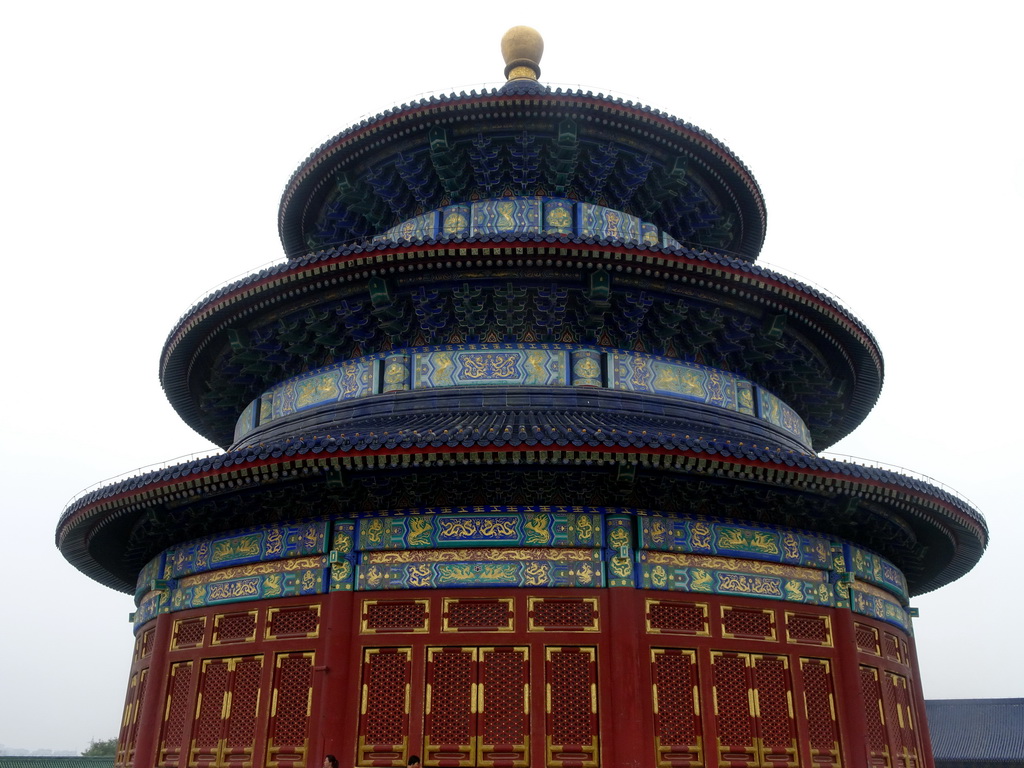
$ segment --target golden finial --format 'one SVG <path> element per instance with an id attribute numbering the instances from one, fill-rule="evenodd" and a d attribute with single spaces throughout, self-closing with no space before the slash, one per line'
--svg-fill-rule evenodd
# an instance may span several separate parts
<path id="1" fill-rule="evenodd" d="M 538 80 L 540 73 L 539 63 L 543 53 L 543 40 L 539 32 L 529 26 L 514 26 L 506 32 L 501 41 L 501 51 L 506 64 L 504 72 L 507 80 Z"/>

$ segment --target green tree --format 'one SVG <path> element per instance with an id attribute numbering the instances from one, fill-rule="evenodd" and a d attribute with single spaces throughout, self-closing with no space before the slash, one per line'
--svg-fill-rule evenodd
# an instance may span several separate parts
<path id="1" fill-rule="evenodd" d="M 89 746 L 81 755 L 85 757 L 116 756 L 117 744 L 117 737 L 104 740 L 92 740 Z"/>

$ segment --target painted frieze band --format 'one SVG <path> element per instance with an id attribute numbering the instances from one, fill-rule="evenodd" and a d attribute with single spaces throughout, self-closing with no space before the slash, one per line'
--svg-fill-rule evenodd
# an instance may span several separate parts
<path id="1" fill-rule="evenodd" d="M 375 354 L 320 368 L 276 385 L 247 406 L 236 423 L 234 441 L 239 442 L 254 429 L 307 410 L 364 397 L 415 390 L 476 386 L 600 387 L 627 392 L 663 395 L 758 418 L 789 434 L 810 449 L 811 434 L 796 412 L 773 394 L 736 375 L 704 365 L 649 354 L 567 344 L 468 344 L 410 348 Z"/>
<path id="2" fill-rule="evenodd" d="M 576 236 L 634 244 L 658 245 L 668 248 L 681 247 L 677 240 L 651 223 L 642 221 L 637 217 L 609 207 L 563 198 L 536 196 L 520 196 L 488 199 L 450 206 L 413 217 L 374 237 L 372 242 L 431 240 L 443 237 L 460 238 L 515 234 L 556 235 Z"/>
<path id="3" fill-rule="evenodd" d="M 580 506 L 483 506 L 390 509 L 356 516 L 323 517 L 239 530 L 195 540 L 165 551 L 139 571 L 134 624 L 139 627 L 161 613 L 239 602 L 341 591 L 468 588 L 632 588 L 760 598 L 851 610 L 911 631 L 906 606 L 906 584 L 902 574 L 888 561 L 863 549 L 810 532 L 704 516 L 667 516 L 635 509 Z"/>

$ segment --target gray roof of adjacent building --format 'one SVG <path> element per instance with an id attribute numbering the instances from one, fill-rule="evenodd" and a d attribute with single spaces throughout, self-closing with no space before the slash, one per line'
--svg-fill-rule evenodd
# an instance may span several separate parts
<path id="1" fill-rule="evenodd" d="M 953 699 L 929 700 L 925 702 L 935 762 L 980 763 L 998 763 L 1006 765 L 1024 765 L 1024 698 L 1001 698 L 997 699 Z"/>

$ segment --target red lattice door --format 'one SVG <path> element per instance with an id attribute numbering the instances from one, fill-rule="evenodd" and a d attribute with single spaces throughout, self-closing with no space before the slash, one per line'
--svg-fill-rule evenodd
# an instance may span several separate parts
<path id="1" fill-rule="evenodd" d="M 262 669 L 262 656 L 203 660 L 189 758 L 189 768 L 252 768 L 256 739 L 256 727 Z"/>
<path id="2" fill-rule="evenodd" d="M 132 765 L 135 758 L 135 749 L 138 736 L 140 707 L 144 700 L 148 677 L 148 669 L 144 669 L 131 677 L 118 743 L 115 765 L 122 766 Z"/>
<path id="3" fill-rule="evenodd" d="M 546 707 L 546 764 L 551 768 L 595 768 L 598 764 L 597 672 L 596 649 L 592 647 L 548 647 L 546 651 L 544 678 Z"/>
<path id="4" fill-rule="evenodd" d="M 787 658 L 782 656 L 738 653 L 712 652 L 712 665 L 715 711 L 718 736 L 718 764 L 739 768 L 747 766 L 775 766 L 779 768 L 796 768 L 799 764 L 795 719 L 792 706 L 792 682 Z"/>
<path id="5" fill-rule="evenodd" d="M 271 705 L 271 713 L 268 726 L 266 765 L 270 768 L 294 768 L 307 765 L 313 682 L 314 652 L 280 654 L 276 657 Z"/>
<path id="6" fill-rule="evenodd" d="M 528 652 L 526 648 L 488 647 L 445 647 L 427 649 L 427 686 L 424 725 L 424 764 L 429 765 L 488 767 L 499 765 L 510 768 L 528 765 Z"/>
<path id="7" fill-rule="evenodd" d="M 870 766 L 881 768 L 890 768 L 891 764 L 889 743 L 886 731 L 886 718 L 884 712 L 881 685 L 878 668 L 861 665 L 859 672 L 862 703 L 864 711 L 866 735 L 866 743 L 869 750 L 868 761 Z"/>
<path id="8" fill-rule="evenodd" d="M 702 744 L 698 681 L 698 670 L 695 650 L 679 649 L 651 649 L 655 708 L 655 743 L 658 768 L 694 768 L 705 765 Z"/>
<path id="9" fill-rule="evenodd" d="M 836 718 L 837 713 L 831 667 L 829 660 L 810 658 L 800 658 L 800 664 L 802 673 L 804 709 L 808 729 L 807 744 L 810 749 L 811 762 L 818 768 L 841 768 L 841 755 L 838 724 Z"/>
<path id="10" fill-rule="evenodd" d="M 411 648 L 364 648 L 362 671 L 362 690 L 357 751 L 357 764 L 361 766 L 405 766 L 409 753 L 409 712 L 411 673 Z"/>
<path id="11" fill-rule="evenodd" d="M 885 672 L 886 698 L 889 723 L 890 742 L 893 746 L 893 757 L 896 768 L 920 768 L 920 761 L 917 736 L 911 702 L 911 697 L 907 677 L 891 672 Z"/>

